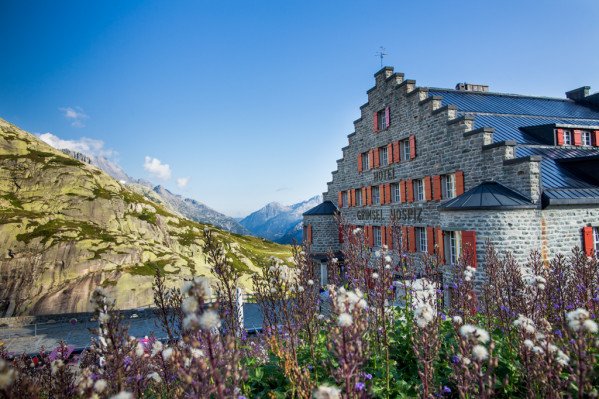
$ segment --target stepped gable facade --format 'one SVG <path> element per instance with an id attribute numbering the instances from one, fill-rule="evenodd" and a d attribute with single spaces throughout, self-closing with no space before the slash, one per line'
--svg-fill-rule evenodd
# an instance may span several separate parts
<path id="1" fill-rule="evenodd" d="M 544 260 L 579 246 L 591 257 L 599 252 L 599 93 L 590 96 L 588 87 L 572 90 L 563 99 L 492 93 L 487 86 L 462 83 L 451 89 L 417 87 L 415 81 L 406 79 L 390 67 L 384 67 L 375 74 L 375 86 L 368 90 L 368 102 L 360 107 L 361 117 L 354 122 L 355 131 L 348 135 L 349 144 L 345 147 L 323 197 L 324 203 L 304 213 L 304 238 L 311 246 L 312 256 L 321 262 L 321 280 L 326 283 L 326 256 L 328 252 L 339 253 L 344 237 L 338 226 L 339 216 L 345 224 L 362 228 L 370 246 L 396 246 L 401 242 L 407 252 L 436 254 L 446 265 L 454 262 L 467 251 L 478 268 L 477 279 L 482 280 L 485 241 L 489 240 L 499 251 L 511 251 L 519 261 L 525 262 L 531 250 L 540 250 Z"/>

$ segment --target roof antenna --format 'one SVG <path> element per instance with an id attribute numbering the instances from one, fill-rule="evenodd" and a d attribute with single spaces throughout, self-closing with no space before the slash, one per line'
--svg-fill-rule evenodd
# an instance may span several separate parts
<path id="1" fill-rule="evenodd" d="M 379 51 L 374 55 L 380 58 L 380 66 L 382 69 L 383 65 L 383 60 L 384 56 L 388 55 L 385 51 L 387 50 L 382 46 L 380 46 Z"/>

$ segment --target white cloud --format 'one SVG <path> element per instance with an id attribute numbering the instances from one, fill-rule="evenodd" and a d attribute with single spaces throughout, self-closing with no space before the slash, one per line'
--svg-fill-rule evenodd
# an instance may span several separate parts
<path id="1" fill-rule="evenodd" d="M 79 128 L 85 127 L 84 121 L 90 117 L 84 112 L 82 108 L 78 107 L 64 107 L 58 109 L 63 112 L 63 116 L 70 121 L 72 126 Z"/>
<path id="2" fill-rule="evenodd" d="M 189 181 L 189 178 L 187 177 L 180 177 L 182 178 L 177 178 L 177 183 L 178 187 L 182 188 L 186 187 Z"/>
<path id="3" fill-rule="evenodd" d="M 147 171 L 153 176 L 163 180 L 167 180 L 171 178 L 171 169 L 169 165 L 163 163 L 158 159 L 146 155 L 143 167 Z"/>
<path id="4" fill-rule="evenodd" d="M 99 156 L 107 158 L 116 157 L 116 152 L 110 149 L 104 148 L 104 142 L 100 140 L 92 139 L 84 137 L 76 140 L 64 140 L 49 132 L 38 135 L 40 139 L 51 146 L 59 150 L 66 149 L 76 152 L 83 153 L 87 155 Z"/>

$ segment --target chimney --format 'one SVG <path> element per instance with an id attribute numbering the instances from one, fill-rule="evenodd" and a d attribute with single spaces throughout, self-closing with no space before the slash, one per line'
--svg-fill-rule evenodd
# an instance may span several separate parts
<path id="1" fill-rule="evenodd" d="M 573 90 L 571 90 L 565 93 L 567 98 L 576 102 L 584 101 L 587 96 L 589 96 L 590 88 L 590 86 L 584 86 Z"/>
<path id="2" fill-rule="evenodd" d="M 487 85 L 478 84 L 474 84 L 464 82 L 464 83 L 457 83 L 455 89 L 459 91 L 478 92 L 488 92 L 489 90 L 489 86 Z"/>

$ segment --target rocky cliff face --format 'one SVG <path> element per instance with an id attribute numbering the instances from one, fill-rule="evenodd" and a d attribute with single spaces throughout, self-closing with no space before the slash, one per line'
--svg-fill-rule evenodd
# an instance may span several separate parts
<path id="1" fill-rule="evenodd" d="M 249 278 L 274 255 L 286 261 L 290 255 L 289 248 L 252 237 L 242 237 L 194 222 L 174 214 L 145 195 L 130 189 L 94 166 L 71 157 L 45 144 L 32 135 L 0 119 L 0 316 L 89 311 L 89 295 L 98 285 L 106 288 L 122 309 L 149 305 L 152 301 L 151 288 L 152 276 L 157 268 L 164 272 L 172 286 L 180 285 L 183 278 L 197 275 L 210 276 L 210 268 L 206 263 L 201 249 L 204 228 L 216 229 L 218 238 L 227 248 L 229 259 L 245 272 L 242 284 L 249 288 Z"/>

